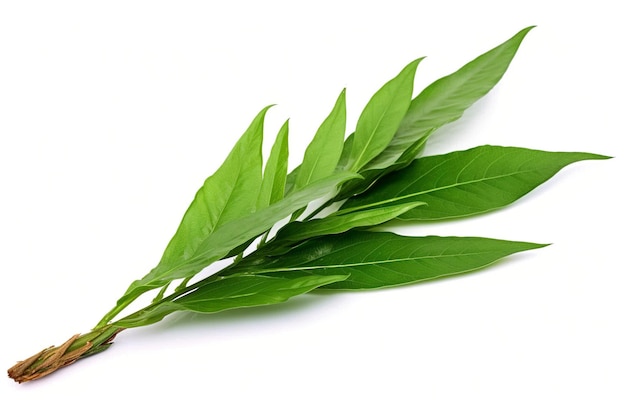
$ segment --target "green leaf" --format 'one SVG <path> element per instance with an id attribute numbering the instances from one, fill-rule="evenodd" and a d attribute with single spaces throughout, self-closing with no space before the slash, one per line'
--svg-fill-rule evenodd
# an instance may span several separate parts
<path id="1" fill-rule="evenodd" d="M 377 91 L 367 104 L 358 120 L 354 136 L 354 142 L 351 148 L 348 167 L 353 171 L 358 171 L 387 147 L 397 130 L 408 109 L 412 95 L 415 72 L 422 57 L 408 64 L 396 77 L 385 84 L 381 89 Z"/>
<path id="2" fill-rule="evenodd" d="M 285 301 L 290 298 L 310 291 L 322 285 L 326 285 L 346 279 L 346 275 L 340 276 L 316 276 L 310 275 L 293 279 L 288 281 L 259 275 L 248 275 L 231 277 L 217 281 L 175 301 L 179 305 L 188 310 L 205 313 L 211 313 L 227 309 L 273 304 Z"/>
<path id="3" fill-rule="evenodd" d="M 307 148 L 305 152 L 302 164 L 299 168 L 295 183 L 295 189 L 300 189 L 308 184 L 332 174 L 335 170 L 342 152 L 343 144 L 345 136 L 346 120 L 346 111 L 345 88 L 340 94 L 331 112 L 318 129 L 313 139 Z"/>
<path id="4" fill-rule="evenodd" d="M 332 289 L 367 289 L 393 286 L 429 280 L 476 270 L 514 253 L 539 248 L 546 246 L 541 244 L 500 240 L 475 237 L 408 237 L 386 232 L 359 232 L 353 230 L 340 235 L 316 238 L 306 242 L 287 253 L 276 257 L 267 257 L 263 259 L 251 259 L 248 267 L 256 273 L 285 278 L 300 277 L 304 274 L 319 275 L 350 275 L 346 280 L 323 286 Z M 246 261 L 237 268 L 238 273 L 245 271 Z"/>
<path id="5" fill-rule="evenodd" d="M 363 194 L 346 201 L 341 210 L 350 211 L 373 207 L 382 207 L 400 202 L 420 201 L 427 204 L 409 211 L 398 218 L 408 220 L 439 220 L 473 215 L 486 212 L 508 205 L 526 194 L 550 178 L 565 166 L 582 160 L 603 159 L 608 157 L 594 154 L 571 152 L 549 152 L 512 147 L 482 146 L 473 149 L 441 155 L 420 158 L 404 169 L 396 172 L 380 180 L 369 190 Z"/>
<path id="6" fill-rule="evenodd" d="M 528 27 L 519 32 L 509 40 L 481 55 L 455 72 L 434 82 L 424 89 L 412 102 L 398 130 L 386 151 L 376 160 L 372 161 L 372 165 L 386 165 L 388 160 L 392 160 L 401 153 L 416 140 L 432 129 L 436 129 L 461 117 L 465 110 L 491 90 L 503 76 L 516 53 L 522 41 L 532 27 Z"/>
<path id="7" fill-rule="evenodd" d="M 233 220 L 254 212 L 262 180 L 262 146 L 264 118 L 269 107 L 266 107 L 258 114 L 244 133 L 219 169 L 211 176 L 207 178 L 184 215 L 178 229 L 166 248 L 159 264 L 161 268 L 179 262 L 192 256 L 201 243 L 219 226 Z"/>
<path id="8" fill-rule="evenodd" d="M 455 72 L 434 82 L 429 86 L 412 101 L 391 141 L 380 153 L 376 155 L 363 167 L 359 167 L 358 171 L 363 177 L 363 181 L 352 181 L 344 185 L 335 200 L 337 201 L 361 193 L 380 178 L 407 165 L 421 152 L 429 136 L 440 127 L 461 117 L 465 110 L 490 91 L 503 76 L 525 36 L 533 27 L 529 27 L 521 31 L 512 38 L 495 48 L 478 57 Z M 354 137 L 350 136 L 345 142 L 343 154 L 339 163 L 339 167 L 348 167 L 356 150 L 350 151 L 354 144 Z"/>
<path id="9" fill-rule="evenodd" d="M 276 304 L 283 302 L 292 297 L 306 293 L 320 286 L 331 284 L 346 279 L 347 276 L 334 276 L 330 275 L 316 276 L 307 274 L 307 275 L 288 280 L 259 275 L 247 275 L 231 276 L 227 278 L 211 282 L 175 300 L 159 303 L 152 307 L 145 309 L 140 313 L 121 320 L 115 324 L 125 327 L 137 327 L 157 322 L 167 315 L 175 311 L 191 311 L 201 313 L 213 313 L 230 309 Z"/>
<path id="10" fill-rule="evenodd" d="M 412 209 L 426 203 L 418 202 L 411 202 L 407 204 L 398 204 L 380 208 L 369 209 L 356 212 L 344 213 L 340 211 L 323 218 L 311 220 L 304 222 L 292 222 L 283 227 L 276 235 L 275 241 L 279 243 L 290 243 L 302 241 L 320 236 L 327 235 L 339 234 L 355 228 L 370 227 L 382 224 L 394 219 Z"/>
<path id="11" fill-rule="evenodd" d="M 364 178 L 350 181 L 342 185 L 341 189 L 333 201 L 340 201 L 345 199 L 362 193 L 369 188 L 377 181 L 381 178 L 390 173 L 407 167 L 416 157 L 433 130 L 431 130 L 410 146 L 399 156 L 395 162 L 390 162 L 389 165 L 369 168 L 369 164 L 358 173 Z"/>
<path id="12" fill-rule="evenodd" d="M 118 305 L 124 305 L 145 292 L 165 285 L 173 280 L 193 276 L 215 261 L 221 259 L 233 249 L 271 229 L 274 224 L 288 216 L 311 201 L 324 196 L 332 192 L 343 182 L 355 178 L 356 174 L 345 172 L 331 175 L 287 196 L 283 199 L 263 209 L 224 224 L 217 228 L 198 245 L 195 251 L 177 262 L 166 265 L 159 265 L 143 278 L 132 283 L 123 297 L 118 301 Z"/>
<path id="13" fill-rule="evenodd" d="M 351 162 L 350 160 L 353 150 L 354 136 L 354 132 L 349 135 L 344 142 L 342 152 L 338 164 L 338 170 L 348 170 L 349 166 Z"/>
<path id="14" fill-rule="evenodd" d="M 285 191 L 285 187 L 288 165 L 288 143 L 289 121 L 286 121 L 279 131 L 264 170 L 262 183 L 257 201 L 257 210 L 264 208 L 278 201 L 283 198 Z"/>
<path id="15" fill-rule="evenodd" d="M 295 188 L 295 182 L 299 172 L 300 168 L 300 166 L 298 166 L 291 171 L 287 174 L 287 175 L 284 194 L 286 195 L 291 193 Z"/>

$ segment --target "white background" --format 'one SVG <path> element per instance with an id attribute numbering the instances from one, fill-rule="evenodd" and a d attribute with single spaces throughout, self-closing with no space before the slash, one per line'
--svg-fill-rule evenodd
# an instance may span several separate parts
<path id="1" fill-rule="evenodd" d="M 124 291 L 155 264 L 197 188 L 215 170 L 258 110 L 273 102 L 266 129 L 271 138 L 284 119 L 291 116 L 291 167 L 298 163 L 303 150 L 343 87 L 347 88 L 350 129 L 369 97 L 408 62 L 426 54 L 416 79 L 416 91 L 530 25 L 539 25 L 528 36 L 503 81 L 459 122 L 438 132 L 427 153 L 441 153 L 488 143 L 551 150 L 586 151 L 616 156 L 613 160 L 581 162 L 564 169 L 552 181 L 509 208 L 474 219 L 401 229 L 408 234 L 472 235 L 555 243 L 547 248 L 514 256 L 487 270 L 452 279 L 382 291 L 304 296 L 279 306 L 230 312 L 212 316 L 178 315 L 153 326 L 121 333 L 112 349 L 34 383 L 19 386 L 7 378 L 0 385 L 2 415 L 122 415 L 317 416 L 321 415 L 424 416 L 626 416 L 626 362 L 623 203 L 625 171 L 623 21 L 616 2 L 496 1 L 329 1 L 303 2 L 234 0 L 223 6 L 215 2 L 117 1 L 3 1 L 0 6 L 0 246 L 2 281 L 0 362 L 5 368 L 47 346 L 61 343 L 74 333 L 88 331 Z"/>

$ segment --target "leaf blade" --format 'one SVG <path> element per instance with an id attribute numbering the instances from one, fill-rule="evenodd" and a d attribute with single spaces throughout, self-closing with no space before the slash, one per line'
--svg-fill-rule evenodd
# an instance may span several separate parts
<path id="1" fill-rule="evenodd" d="M 288 158 L 289 152 L 288 147 L 289 121 L 287 120 L 280 129 L 270 152 L 270 155 L 266 163 L 257 203 L 256 209 L 259 210 L 268 206 L 278 201 L 284 197 L 286 180 L 288 167 Z"/>
<path id="2" fill-rule="evenodd" d="M 386 153 L 380 156 L 380 160 L 374 163 L 379 163 L 406 149 L 407 145 L 431 129 L 436 129 L 461 117 L 465 110 L 490 91 L 500 80 L 508 68 L 521 43 L 533 26 L 520 31 L 508 40 L 474 59 L 456 71 L 432 83 L 413 99 L 406 114 Z"/>
<path id="3" fill-rule="evenodd" d="M 334 200 L 339 201 L 343 200 L 362 193 L 371 187 L 377 181 L 384 176 L 408 166 L 416 157 L 432 132 L 432 130 L 427 132 L 424 136 L 417 140 L 401 153 L 394 162 L 390 162 L 385 166 L 381 165 L 377 167 L 376 166 L 370 167 L 369 165 L 363 168 L 359 173 L 364 178 L 351 181 L 343 185 L 340 191 Z"/>
<path id="4" fill-rule="evenodd" d="M 240 275 L 211 282 L 177 299 L 160 303 L 150 308 L 144 309 L 141 314 L 119 320 L 116 324 L 127 328 L 147 325 L 160 321 L 167 315 L 176 311 L 189 311 L 207 314 L 232 309 L 254 307 L 282 303 L 295 296 L 307 293 L 316 288 L 343 280 L 347 276 L 312 276 L 308 275 L 290 280 L 281 279 L 259 275 Z"/>
<path id="5" fill-rule="evenodd" d="M 119 306 L 137 297 L 147 291 L 158 288 L 176 279 L 189 277 L 198 273 L 207 266 L 228 254 L 231 250 L 269 230 L 275 223 L 287 217 L 293 212 L 314 199 L 319 198 L 329 193 L 342 183 L 356 177 L 356 173 L 342 172 L 331 175 L 287 196 L 283 199 L 268 207 L 222 225 L 206 238 L 197 248 L 193 256 L 181 260 L 177 263 L 162 266 L 158 266 L 143 278 L 132 282 L 124 296 L 117 301 Z"/>
<path id="6" fill-rule="evenodd" d="M 227 309 L 273 304 L 285 301 L 289 298 L 312 290 L 320 286 L 340 281 L 348 277 L 344 275 L 316 276 L 306 276 L 287 281 L 259 275 L 247 275 L 231 277 L 215 282 L 214 285 L 201 288 L 197 291 L 175 301 L 188 310 L 206 313 L 221 311 Z"/>
<path id="7" fill-rule="evenodd" d="M 396 218 L 414 208 L 424 204 L 423 202 L 410 202 L 406 203 L 393 205 L 381 208 L 377 208 L 355 212 L 345 213 L 340 211 L 324 218 L 316 219 L 304 222 L 293 222 L 288 224 L 277 232 L 276 241 L 281 242 L 297 242 L 325 235 L 339 234 L 355 228 L 370 227 L 380 225 Z"/>
<path id="8" fill-rule="evenodd" d="M 333 108 L 330 113 L 320 126 L 306 150 L 295 181 L 295 189 L 300 189 L 308 184 L 332 174 L 335 170 L 339 161 L 342 152 L 346 126 L 346 109 L 345 88 L 339 95 Z"/>
<path id="9" fill-rule="evenodd" d="M 340 235 L 313 239 L 276 258 L 269 257 L 251 266 L 259 274 L 288 278 L 308 273 L 315 275 L 349 275 L 346 280 L 324 286 L 330 289 L 370 289 L 401 285 L 430 280 L 472 271 L 486 266 L 504 257 L 518 252 L 540 248 L 547 245 L 473 237 L 440 237 L 436 236 L 418 237 L 402 236 L 387 232 L 358 232 L 353 230 Z"/>
<path id="10" fill-rule="evenodd" d="M 469 150 L 453 152 L 448 154 L 420 158 L 408 167 L 382 179 L 369 190 L 361 195 L 348 200 L 342 210 L 357 210 L 367 207 L 378 207 L 402 202 L 423 201 L 426 205 L 415 208 L 398 217 L 401 219 L 417 221 L 440 220 L 469 216 L 492 211 L 510 204 L 528 193 L 550 178 L 567 165 L 578 161 L 608 158 L 601 155 L 572 152 L 551 152 L 512 147 L 490 146 L 480 146 Z"/>
<path id="11" fill-rule="evenodd" d="M 410 63 L 395 77 L 378 90 L 367 104 L 358 120 L 354 135 L 354 142 L 350 154 L 348 167 L 354 171 L 358 171 L 387 147 L 397 130 L 409 107 L 412 95 L 414 78 L 417 67 L 422 58 Z"/>
<path id="12" fill-rule="evenodd" d="M 224 162 L 216 172 L 205 180 L 203 186 L 199 189 L 184 216 L 176 232 L 165 249 L 159 265 L 164 265 L 184 259 L 194 252 L 198 245 L 220 225 L 254 211 L 262 180 L 261 172 L 262 168 L 261 145 L 262 147 L 264 118 L 269 106 L 261 110 L 238 141 Z"/>

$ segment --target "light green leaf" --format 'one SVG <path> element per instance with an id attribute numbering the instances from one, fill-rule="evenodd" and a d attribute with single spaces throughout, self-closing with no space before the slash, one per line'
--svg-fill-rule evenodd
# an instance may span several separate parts
<path id="1" fill-rule="evenodd" d="M 367 104 L 358 120 L 354 136 L 354 142 L 351 147 L 348 167 L 353 171 L 358 171 L 387 147 L 397 130 L 408 109 L 412 95 L 415 73 L 421 58 L 408 64 L 396 77 L 385 84 L 381 89 L 377 91 Z"/>
<path id="2" fill-rule="evenodd" d="M 283 199 L 263 209 L 223 224 L 204 239 L 189 256 L 174 263 L 166 265 L 159 265 L 143 278 L 132 283 L 123 297 L 118 300 L 118 305 L 124 305 L 133 300 L 143 293 L 152 289 L 159 288 L 176 279 L 193 276 L 215 261 L 221 259 L 233 249 L 271 229 L 273 225 L 307 204 L 311 201 L 324 196 L 334 191 L 343 182 L 358 176 L 348 171 L 331 175 L 287 196 Z"/>
<path id="3" fill-rule="evenodd" d="M 307 274 L 303 276 L 288 280 L 260 275 L 237 275 L 211 282 L 173 301 L 165 301 L 145 309 L 140 313 L 121 320 L 115 324 L 124 327 L 137 327 L 157 322 L 167 315 L 175 311 L 191 311 L 201 313 L 213 313 L 230 309 L 276 304 L 283 302 L 292 297 L 306 293 L 320 286 L 331 284 L 346 279 L 347 276 L 334 276 L 330 275 L 316 276 Z"/>
<path id="4" fill-rule="evenodd" d="M 211 176 L 207 178 L 184 215 L 178 229 L 165 250 L 159 265 L 164 268 L 169 265 L 191 257 L 201 243 L 220 225 L 254 212 L 262 180 L 262 157 L 261 150 L 262 146 L 264 118 L 269 107 L 265 107 L 256 117 L 244 133 L 219 169 Z"/>
<path id="5" fill-rule="evenodd" d="M 294 190 L 295 186 L 295 181 L 298 175 L 299 169 L 300 171 L 300 166 L 298 166 L 288 173 L 286 180 L 285 191 L 284 190 L 285 195 L 289 194 Z"/>
<path id="6" fill-rule="evenodd" d="M 263 259 L 250 259 L 249 268 L 259 274 L 285 278 L 300 277 L 304 274 L 319 275 L 350 275 L 346 280 L 327 285 L 322 288 L 339 289 L 367 289 L 393 286 L 429 280 L 476 270 L 514 253 L 543 247 L 546 245 L 473 237 L 408 237 L 385 232 L 358 232 L 353 230 L 340 235 L 316 238 L 306 242 L 289 252 L 276 257 L 267 257 Z M 246 262 L 242 262 L 237 269 L 238 274 L 246 270 Z"/>
<path id="7" fill-rule="evenodd" d="M 345 136 L 346 120 L 346 111 L 345 88 L 340 94 L 331 112 L 318 129 L 313 139 L 307 148 L 305 152 L 302 164 L 299 168 L 295 183 L 295 190 L 300 189 L 306 185 L 323 178 L 331 174 L 335 171 L 338 162 L 341 155 Z"/>
<path id="8" fill-rule="evenodd" d="M 532 27 L 528 27 L 519 32 L 509 40 L 481 55 L 455 72 L 434 82 L 424 89 L 412 102 L 398 130 L 389 146 L 376 160 L 372 161 L 372 167 L 381 165 L 385 166 L 419 138 L 432 129 L 436 129 L 461 117 L 465 110 L 491 90 L 503 76 L 516 53 L 522 41 Z"/>
<path id="9" fill-rule="evenodd" d="M 407 220 L 439 220 L 473 215 L 486 212 L 508 205 L 526 194 L 550 178 L 565 166 L 578 161 L 596 159 L 606 159 L 607 157 L 588 153 L 566 152 L 550 152 L 511 147 L 483 146 L 472 149 L 441 155 L 420 158 L 406 168 L 383 178 L 365 193 L 347 201 L 341 210 L 350 211 L 373 207 L 382 207 L 400 202 L 420 201 L 427 204 L 409 211 L 398 218 Z"/>
<path id="10" fill-rule="evenodd" d="M 341 189 L 333 201 L 340 201 L 362 193 L 369 188 L 378 180 L 389 173 L 402 169 L 408 166 L 416 157 L 432 132 L 432 130 L 416 141 L 410 146 L 399 156 L 395 162 L 390 162 L 389 165 L 370 168 L 369 164 L 358 173 L 364 178 L 350 181 L 342 185 Z"/>
<path id="11" fill-rule="evenodd" d="M 283 198 L 285 191 L 285 187 L 288 165 L 288 145 L 289 121 L 286 121 L 280 129 L 265 166 L 260 192 L 257 201 L 257 210 L 264 208 L 278 201 Z"/>
<path id="12" fill-rule="evenodd" d="M 338 163 L 338 170 L 347 170 L 351 161 L 350 159 L 351 157 L 354 140 L 354 132 L 349 135 L 344 142 L 342 152 L 340 159 Z"/>

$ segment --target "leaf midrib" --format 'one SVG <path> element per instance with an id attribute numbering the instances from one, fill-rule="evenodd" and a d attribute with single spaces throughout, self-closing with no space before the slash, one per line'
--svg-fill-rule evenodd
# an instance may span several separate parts
<path id="1" fill-rule="evenodd" d="M 385 110 L 381 115 L 379 118 L 366 143 L 366 146 L 363 147 L 361 152 L 353 164 L 354 167 L 358 167 L 358 165 L 366 151 L 368 150 L 369 146 L 372 142 L 373 138 L 377 132 L 382 122 L 382 121 L 386 115 L 388 113 L 391 106 L 387 106 Z"/>
<path id="2" fill-rule="evenodd" d="M 384 264 L 413 261 L 428 259 L 434 259 L 470 256 L 493 253 L 496 252 L 506 252 L 504 251 L 480 251 L 478 252 L 471 252 L 450 254 L 432 255 L 428 255 L 412 257 L 407 257 L 367 262 L 360 262 L 341 264 L 303 266 L 284 268 L 265 269 L 254 272 L 263 273 L 287 272 L 296 271 L 332 268 L 346 268 Z"/>
<path id="3" fill-rule="evenodd" d="M 411 198 L 421 195 L 432 193 L 451 188 L 499 179 L 517 175 L 537 171 L 535 170 L 524 170 L 505 174 L 481 178 L 479 179 L 457 182 L 445 186 L 433 188 L 401 196 L 364 205 L 348 208 L 341 214 L 344 214 L 355 211 L 359 211 L 365 209 L 399 201 L 404 199 Z"/>

